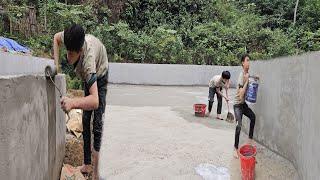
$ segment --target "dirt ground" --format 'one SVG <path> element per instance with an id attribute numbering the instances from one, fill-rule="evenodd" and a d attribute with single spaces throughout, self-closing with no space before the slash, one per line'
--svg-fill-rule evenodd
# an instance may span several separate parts
<path id="1" fill-rule="evenodd" d="M 78 138 L 75 137 L 72 133 L 68 132 L 67 131 L 66 140 L 66 145 L 65 147 L 66 149 L 64 161 L 65 164 L 69 164 L 75 167 L 77 166 L 81 166 L 83 162 L 83 150 L 82 145 L 83 147 L 83 141 L 82 137 Z M 68 93 L 68 97 L 78 97 L 83 95 L 83 91 L 79 90 L 68 90 L 67 95 Z"/>
<path id="2" fill-rule="evenodd" d="M 83 90 L 79 90 L 69 89 L 67 92 L 67 96 L 72 98 L 75 97 L 83 97 L 84 95 L 84 91 Z"/>
<path id="3" fill-rule="evenodd" d="M 72 165 L 73 167 L 77 167 L 82 165 L 83 163 L 83 141 L 82 136 L 79 138 L 78 138 L 73 134 L 67 131 L 66 138 L 65 155 L 63 163 L 66 164 Z M 84 93 L 83 92 L 82 90 L 68 90 L 67 94 L 69 98 L 70 97 L 82 97 Z M 91 180 L 92 174 L 93 173 L 89 173 L 91 174 L 85 175 L 85 177 L 87 180 Z"/>
<path id="4" fill-rule="evenodd" d="M 63 163 L 66 164 L 72 165 L 73 167 L 77 167 L 82 165 L 83 163 L 83 142 L 82 137 L 78 138 L 71 134 L 67 134 L 66 137 L 66 144 L 65 155 Z M 92 178 L 92 173 L 90 173 L 83 176 L 88 180 L 91 180 Z M 92 159 L 93 161 L 93 156 Z"/>
<path id="5" fill-rule="evenodd" d="M 66 140 L 66 151 L 64 159 L 64 163 L 67 164 L 69 164 L 75 167 L 80 166 L 82 165 L 83 161 L 83 142 L 82 138 L 77 139 L 76 137 L 70 134 L 68 134 Z"/>

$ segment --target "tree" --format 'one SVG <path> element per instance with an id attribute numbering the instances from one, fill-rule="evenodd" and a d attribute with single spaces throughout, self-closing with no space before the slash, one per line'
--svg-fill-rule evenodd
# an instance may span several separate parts
<path id="1" fill-rule="evenodd" d="M 300 0 L 296 0 L 296 2 L 294 14 L 294 20 L 293 24 L 295 25 L 296 22 L 297 12 L 299 1 Z"/>

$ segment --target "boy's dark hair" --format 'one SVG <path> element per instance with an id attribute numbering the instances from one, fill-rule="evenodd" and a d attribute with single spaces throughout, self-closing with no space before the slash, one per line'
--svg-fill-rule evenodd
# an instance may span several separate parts
<path id="1" fill-rule="evenodd" d="M 225 79 L 230 79 L 231 75 L 229 71 L 223 71 L 222 74 L 222 78 Z"/>
<path id="2" fill-rule="evenodd" d="M 246 57 L 250 58 L 249 54 L 245 53 L 247 54 L 243 54 L 241 57 L 241 65 L 242 63 L 243 62 L 244 62 L 246 58 Z"/>
<path id="3" fill-rule="evenodd" d="M 75 24 L 72 25 L 72 26 L 65 29 L 64 32 L 64 43 L 68 51 L 74 51 L 79 52 L 81 49 L 84 43 L 85 37 L 85 33 L 83 28 L 82 27 L 82 26 Z"/>

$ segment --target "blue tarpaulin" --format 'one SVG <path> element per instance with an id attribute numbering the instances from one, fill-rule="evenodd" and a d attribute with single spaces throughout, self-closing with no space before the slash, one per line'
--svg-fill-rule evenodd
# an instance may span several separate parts
<path id="1" fill-rule="evenodd" d="M 30 49 L 28 49 L 28 48 L 21 45 L 15 41 L 11 39 L 3 37 L 0 37 L 0 48 L 4 48 L 3 47 L 9 50 L 9 51 L 13 51 L 26 53 L 30 53 Z"/>

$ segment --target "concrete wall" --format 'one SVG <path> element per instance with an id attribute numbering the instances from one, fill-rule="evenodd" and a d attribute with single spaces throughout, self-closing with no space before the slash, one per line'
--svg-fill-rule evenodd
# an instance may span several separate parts
<path id="1" fill-rule="evenodd" d="M 254 138 L 274 151 L 292 161 L 299 173 L 300 179 L 309 180 L 319 179 L 320 175 L 320 142 L 318 138 L 320 137 L 320 122 L 319 118 L 320 104 L 320 82 L 319 78 L 320 56 L 320 52 L 300 56 L 281 58 L 270 61 L 265 61 L 253 62 L 250 69 L 251 73 L 260 75 L 261 80 L 259 87 L 257 103 L 252 106 L 257 118 L 255 128 Z M 248 132 L 249 121 L 244 121 L 245 129 Z"/>
<path id="2" fill-rule="evenodd" d="M 23 60 L 17 65 L 16 69 L 21 69 L 24 75 L 15 76 L 2 74 L 5 72 L 1 72 L 0 81 L 0 179 L 21 179 L 44 180 L 44 179 L 55 180 L 59 179 L 65 150 L 65 134 L 66 130 L 65 123 L 65 114 L 60 108 L 60 95 L 51 82 L 46 79 L 43 75 L 35 75 L 40 74 L 44 71 L 45 65 L 54 62 L 43 60 L 36 58 L 28 57 L 36 64 L 24 64 L 28 59 Z M 21 58 L 21 56 L 6 55 L 0 54 L 0 67 L 7 66 L 10 60 L 14 61 Z M 65 95 L 66 90 L 65 75 L 59 75 L 55 77 L 55 81 Z M 24 69 L 33 66 L 37 67 L 38 63 L 43 64 L 33 71 L 24 71 Z M 11 58 L 2 59 L 3 56 Z M 6 73 L 11 74 L 8 70 Z M 34 75 L 26 75 L 28 74 L 36 74 Z"/>
<path id="3" fill-rule="evenodd" d="M 20 56 L 12 54 L 0 52 L 0 75 L 42 75 L 44 74 L 44 70 L 47 65 L 49 65 L 54 68 L 54 61 L 49 59 L 40 58 L 29 56 Z"/>
<path id="4" fill-rule="evenodd" d="M 57 106 L 60 97 L 59 96 L 52 85 L 43 76 L 2 76 L 0 79 L 0 142 L 0 175 L 1 179 L 32 179 L 36 180 L 51 179 L 59 179 L 61 167 L 64 155 L 65 141 L 65 114 Z M 64 75 L 60 75 L 54 79 L 65 92 L 65 80 Z"/>
<path id="5" fill-rule="evenodd" d="M 214 66 L 187 65 L 181 65 L 159 64 L 133 64 L 109 63 L 109 82 L 117 84 L 131 84 L 154 85 L 195 85 L 208 86 L 209 80 L 215 75 L 221 74 L 225 70 L 229 70 L 231 74 L 231 80 L 233 87 L 237 80 L 237 77 L 241 69 L 240 67 Z"/>
<path id="6" fill-rule="evenodd" d="M 1 164 L 0 169 L 0 173 L 1 179 L 48 179 L 48 173 L 49 169 L 47 164 L 48 160 L 48 112 L 46 84 L 44 79 L 40 79 L 36 77 L 12 77 L 7 79 L 3 78 L 0 79 L 0 94 L 1 98 L 0 109 L 0 160 Z"/>

